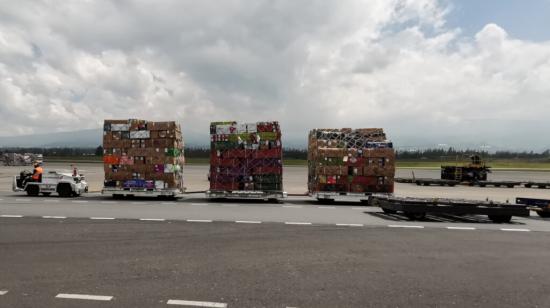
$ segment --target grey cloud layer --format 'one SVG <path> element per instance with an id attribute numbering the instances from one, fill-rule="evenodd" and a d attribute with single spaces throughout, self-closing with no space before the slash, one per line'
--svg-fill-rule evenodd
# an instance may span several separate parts
<path id="1" fill-rule="evenodd" d="M 14 5 L 6 2 L 0 5 L 0 127 L 4 135 L 98 127 L 104 118 L 142 117 L 152 119 L 175 119 L 181 122 L 188 139 L 207 140 L 207 125 L 210 120 L 231 119 L 246 120 L 277 119 L 282 122 L 286 139 L 295 143 L 304 142 L 309 128 L 325 126 L 384 126 L 400 144 L 471 142 L 481 142 L 512 147 L 530 146 L 534 143 L 550 148 L 550 142 L 528 136 L 532 129 L 550 129 L 547 118 L 550 113 L 550 44 L 528 42 L 509 37 L 498 25 L 488 25 L 474 37 L 462 37 L 460 30 L 445 28 L 445 15 L 449 8 L 435 0 L 325 1 L 125 1 L 53 2 L 23 1 Z"/>

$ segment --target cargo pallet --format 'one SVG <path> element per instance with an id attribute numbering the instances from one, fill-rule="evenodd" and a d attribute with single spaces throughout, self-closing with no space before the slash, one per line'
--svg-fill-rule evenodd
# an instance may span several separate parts
<path id="1" fill-rule="evenodd" d="M 516 203 L 525 205 L 531 210 L 535 211 L 541 217 L 545 218 L 549 218 L 550 216 L 550 200 L 548 199 L 544 199 L 524 198 L 516 198 Z"/>
<path id="2" fill-rule="evenodd" d="M 308 195 L 313 198 L 317 199 L 319 201 L 325 201 L 329 202 L 340 201 L 359 201 L 364 203 L 368 202 L 370 197 L 373 194 L 370 192 L 359 193 L 349 192 L 345 192 L 323 191 L 317 192 L 309 192 Z"/>
<path id="3" fill-rule="evenodd" d="M 424 186 L 429 186 L 433 185 L 438 186 L 451 186 L 451 187 L 455 186 L 461 182 L 455 180 L 437 179 L 412 179 L 414 180 L 410 182 L 417 184 L 415 185 Z"/>
<path id="4" fill-rule="evenodd" d="M 380 195 L 373 195 L 369 203 L 372 205 L 381 207 L 384 212 L 388 214 L 395 214 L 401 211 L 405 216 L 411 220 L 417 220 L 424 219 L 427 213 L 463 215 L 487 215 L 489 219 L 496 223 L 507 223 L 511 221 L 512 216 L 529 217 L 529 209 L 526 205 L 505 203 L 486 201 L 475 201 L 456 199 L 432 199 L 401 197 L 396 197 Z"/>
<path id="5" fill-rule="evenodd" d="M 102 195 L 111 195 L 115 198 L 132 197 L 159 197 L 176 198 L 184 196 L 185 189 L 156 189 L 134 188 L 122 188 L 108 187 L 104 187 L 101 192 Z"/>
<path id="6" fill-rule="evenodd" d="M 550 182 L 538 182 L 531 181 L 523 183 L 524 187 L 529 188 L 533 188 L 535 187 L 543 189 L 548 188 L 550 188 Z"/>
<path id="7" fill-rule="evenodd" d="M 241 190 L 231 191 L 213 190 L 209 190 L 205 193 L 207 198 L 216 199 L 254 199 L 273 200 L 277 200 L 282 199 L 287 197 L 287 192 L 279 191 L 251 191 Z"/>

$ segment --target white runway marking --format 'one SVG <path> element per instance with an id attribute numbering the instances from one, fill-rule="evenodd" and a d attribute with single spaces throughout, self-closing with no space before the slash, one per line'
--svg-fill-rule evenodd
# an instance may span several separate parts
<path id="1" fill-rule="evenodd" d="M 188 219 L 187 222 L 205 222 L 209 223 L 213 221 L 211 220 L 200 220 L 192 219 Z"/>
<path id="2" fill-rule="evenodd" d="M 237 207 L 240 205 L 236 204 L 223 204 L 220 206 L 229 207 Z"/>
<path id="3" fill-rule="evenodd" d="M 388 227 L 395 228 L 424 228 L 424 226 L 416 225 L 388 225 Z"/>
<path id="4" fill-rule="evenodd" d="M 191 205 L 195 206 L 199 206 L 208 205 L 210 204 L 204 203 L 191 203 Z"/>
<path id="5" fill-rule="evenodd" d="M 446 227 L 447 229 L 454 230 L 476 230 L 476 228 L 472 227 Z"/>
<path id="6" fill-rule="evenodd" d="M 226 308 L 227 304 L 225 303 L 209 302 L 198 301 L 178 300 L 173 300 L 171 299 L 167 301 L 168 306 L 169 305 L 174 305 L 187 306 L 200 307 L 221 308 Z"/>
<path id="7" fill-rule="evenodd" d="M 3 295 L 7 294 L 9 292 L 6 290 L 0 290 L 0 296 Z"/>
<path id="8" fill-rule="evenodd" d="M 281 207 L 286 208 L 301 208 L 304 206 L 294 205 L 284 205 Z"/>
<path id="9" fill-rule="evenodd" d="M 251 224 L 259 224 L 263 222 L 259 221 L 235 221 L 236 223 Z"/>
<path id="10" fill-rule="evenodd" d="M 0 199 L 0 201 L 3 201 L 3 199 Z"/>
<path id="11" fill-rule="evenodd" d="M 11 218 L 20 218 L 24 216 L 20 215 L 0 215 L 0 217 Z"/>
<path id="12" fill-rule="evenodd" d="M 176 203 L 174 202 L 163 202 L 160 204 L 167 205 L 173 205 Z"/>
<path id="13" fill-rule="evenodd" d="M 42 216 L 42 218 L 49 219 L 65 219 L 68 217 L 62 216 Z"/>
<path id="14" fill-rule="evenodd" d="M 336 224 L 336 226 L 343 226 L 358 227 L 362 227 L 365 225 L 361 224 Z"/>
<path id="15" fill-rule="evenodd" d="M 112 296 L 92 295 L 80 294 L 67 294 L 61 293 L 56 296 L 56 298 L 73 299 L 91 300 L 102 301 L 109 301 L 114 297 Z"/>
<path id="16" fill-rule="evenodd" d="M 108 217 L 90 217 L 90 219 L 95 220 L 113 220 L 116 218 Z"/>
<path id="17" fill-rule="evenodd" d="M 366 210 L 366 208 L 364 207 L 353 207 L 350 209 L 355 210 Z"/>
<path id="18" fill-rule="evenodd" d="M 285 224 L 290 225 L 310 225 L 313 223 L 305 222 L 285 222 Z"/>
<path id="19" fill-rule="evenodd" d="M 32 200 L 28 199 L 15 199 L 15 201 L 22 202 L 29 202 Z"/>
<path id="20" fill-rule="evenodd" d="M 322 209 L 335 209 L 335 207 L 324 206 L 320 206 L 317 208 Z"/>
<path id="21" fill-rule="evenodd" d="M 72 201 L 72 203 L 87 203 L 90 201 L 82 200 L 74 200 L 76 201 Z"/>
<path id="22" fill-rule="evenodd" d="M 532 230 L 528 229 L 523 229 L 507 228 L 503 228 L 499 229 L 502 231 L 523 232 L 529 232 Z"/>
<path id="23" fill-rule="evenodd" d="M 145 221 L 165 221 L 165 219 L 159 218 L 141 218 L 138 220 Z"/>
<path id="24" fill-rule="evenodd" d="M 44 203 L 58 203 L 61 201 L 57 200 L 43 200 Z"/>
<path id="25" fill-rule="evenodd" d="M 99 203 L 103 204 L 118 204 L 118 202 L 114 201 L 103 201 Z"/>

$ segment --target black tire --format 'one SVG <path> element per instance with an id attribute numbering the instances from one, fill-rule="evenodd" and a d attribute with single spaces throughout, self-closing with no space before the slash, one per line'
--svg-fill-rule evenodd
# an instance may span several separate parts
<path id="1" fill-rule="evenodd" d="M 124 197 L 124 195 L 120 194 L 113 194 L 112 197 L 114 199 L 123 199 Z"/>
<path id="2" fill-rule="evenodd" d="M 450 187 L 455 187 L 456 185 L 457 184 L 452 183 L 447 185 Z"/>
<path id="3" fill-rule="evenodd" d="M 51 195 L 51 193 L 49 192 L 45 192 L 41 194 L 46 197 L 47 197 Z"/>
<path id="4" fill-rule="evenodd" d="M 541 189 L 544 189 L 548 186 L 544 185 L 539 185 L 540 190 Z"/>
<path id="5" fill-rule="evenodd" d="M 279 203 L 279 199 L 275 198 L 268 198 L 267 202 L 270 203 L 277 204 Z"/>
<path id="6" fill-rule="evenodd" d="M 415 185 L 421 186 L 422 184 L 422 183 L 418 181 L 414 182 L 417 184 Z"/>
<path id="7" fill-rule="evenodd" d="M 488 218 L 495 223 L 508 223 L 511 221 L 512 217 L 511 215 L 488 215 Z"/>
<path id="8" fill-rule="evenodd" d="M 479 187 L 486 187 L 486 184 L 479 184 Z"/>
<path id="9" fill-rule="evenodd" d="M 391 209 L 383 208 L 382 207 L 383 212 L 387 214 L 395 214 L 398 212 L 396 211 Z"/>
<path id="10" fill-rule="evenodd" d="M 510 184 L 506 186 L 509 188 L 513 188 L 516 186 L 512 184 Z"/>
<path id="11" fill-rule="evenodd" d="M 501 185 L 500 184 L 496 184 L 493 186 L 497 187 L 501 187 Z"/>
<path id="12" fill-rule="evenodd" d="M 530 188 L 533 186 L 530 184 L 524 184 L 524 187 L 526 188 Z"/>
<path id="13" fill-rule="evenodd" d="M 537 213 L 540 217 L 545 218 L 550 218 L 550 212 L 546 211 L 537 211 Z"/>
<path id="14" fill-rule="evenodd" d="M 409 213 L 405 212 L 404 215 L 411 220 L 422 220 L 426 217 L 426 213 Z"/>
<path id="15" fill-rule="evenodd" d="M 430 183 L 426 182 L 422 184 L 425 186 L 430 186 Z"/>
<path id="16" fill-rule="evenodd" d="M 39 187 L 36 185 L 28 185 L 26 189 L 27 195 L 30 196 L 38 196 L 39 194 Z"/>
<path id="17" fill-rule="evenodd" d="M 67 198 L 72 196 L 73 194 L 72 188 L 71 188 L 70 184 L 64 183 L 58 184 L 57 191 L 60 197 Z"/>

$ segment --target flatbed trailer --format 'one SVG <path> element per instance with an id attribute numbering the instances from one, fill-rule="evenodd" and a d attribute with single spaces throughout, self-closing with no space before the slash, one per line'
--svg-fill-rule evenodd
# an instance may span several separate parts
<path id="1" fill-rule="evenodd" d="M 545 218 L 546 218 L 550 217 L 550 199 L 546 199 L 524 198 L 516 198 L 516 203 L 525 205 L 531 210 L 536 211 L 539 216 Z"/>
<path id="2" fill-rule="evenodd" d="M 526 205 L 505 203 L 486 201 L 475 201 L 459 199 L 431 199 L 421 198 L 399 197 L 380 195 L 372 195 L 369 203 L 374 206 L 379 206 L 386 214 L 394 214 L 398 212 L 402 212 L 407 217 L 412 220 L 424 219 L 427 213 L 442 214 L 467 215 L 487 215 L 489 219 L 496 223 L 507 223 L 511 221 L 512 216 L 529 217 L 529 209 Z"/>
<path id="3" fill-rule="evenodd" d="M 543 189 L 550 188 L 550 182 L 542 182 L 531 181 L 523 183 L 524 187 L 529 188 L 533 188 L 535 187 Z"/>
<path id="4" fill-rule="evenodd" d="M 468 183 L 468 185 L 473 186 L 484 187 L 488 186 L 499 187 L 504 187 L 513 188 L 516 186 L 520 186 L 522 183 L 518 181 L 478 181 L 474 182 Z"/>
<path id="5" fill-rule="evenodd" d="M 273 201 L 282 199 L 287 197 L 287 192 L 281 191 L 270 191 L 248 190 L 237 190 L 233 191 L 215 190 L 208 190 L 205 194 L 207 198 L 214 199 L 256 199 L 269 200 Z"/>
<path id="6" fill-rule="evenodd" d="M 319 201 L 333 202 L 335 201 L 348 202 L 353 201 L 365 203 L 369 203 L 369 199 L 372 194 L 371 192 L 356 193 L 352 192 L 344 192 L 322 191 L 318 191 L 316 192 L 309 192 L 308 195 L 313 198 L 317 199 Z"/>
<path id="7" fill-rule="evenodd" d="M 437 179 L 425 178 L 421 178 L 417 179 L 414 179 L 413 182 L 414 183 L 419 186 L 430 186 L 434 185 L 435 186 L 448 186 L 452 187 L 457 185 L 461 183 L 460 182 L 455 180 Z"/>
<path id="8" fill-rule="evenodd" d="M 136 188 L 128 188 L 108 187 L 104 187 L 101 192 L 102 195 L 112 195 L 113 198 L 136 197 L 153 197 L 178 198 L 183 197 L 186 189 L 158 189 Z"/>

